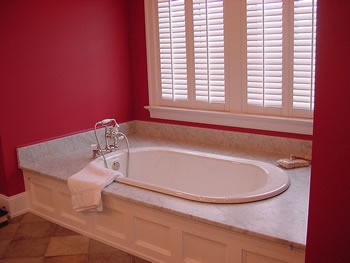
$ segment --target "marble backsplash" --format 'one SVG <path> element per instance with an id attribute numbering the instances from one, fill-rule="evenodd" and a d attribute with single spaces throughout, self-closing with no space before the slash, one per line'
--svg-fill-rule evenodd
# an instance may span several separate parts
<path id="1" fill-rule="evenodd" d="M 151 122 L 137 121 L 132 122 L 132 133 L 137 135 L 139 137 L 145 137 L 156 138 L 184 144 L 197 144 L 203 146 L 215 147 L 247 152 L 251 151 L 281 154 L 287 157 L 291 154 L 304 157 L 311 157 L 312 142 L 308 140 L 295 139 L 255 134 L 250 134 L 246 133 L 204 128 L 169 124 Z"/>
<path id="2" fill-rule="evenodd" d="M 120 124 L 120 131 L 124 132 L 127 136 L 135 136 L 145 138 L 165 140 L 174 143 L 213 147 L 234 151 L 276 153 L 287 157 L 291 154 L 310 157 L 311 155 L 312 142 L 307 140 L 294 139 L 264 135 L 243 133 L 239 132 L 194 127 L 161 123 L 140 121 L 133 121 Z M 41 159 L 53 158 L 74 152 L 81 151 L 89 151 L 91 143 L 95 145 L 96 141 L 93 130 L 44 142 L 24 147 L 18 148 L 17 151 L 20 166 Z M 104 142 L 104 129 L 98 129 L 98 135 L 102 143 Z"/>
<path id="3" fill-rule="evenodd" d="M 49 158 L 53 158 L 57 157 L 74 152 L 83 151 L 91 151 L 91 144 L 96 144 L 96 138 L 95 140 L 94 130 L 84 132 L 51 140 L 36 144 L 31 145 L 25 147 L 17 148 L 17 155 L 20 166 L 40 160 Z M 130 134 L 130 130 L 133 122 L 127 122 L 127 123 L 120 124 L 119 132 L 120 131 L 126 134 Z M 99 139 L 101 143 L 104 143 L 104 128 L 102 128 L 97 130 L 97 134 Z"/>

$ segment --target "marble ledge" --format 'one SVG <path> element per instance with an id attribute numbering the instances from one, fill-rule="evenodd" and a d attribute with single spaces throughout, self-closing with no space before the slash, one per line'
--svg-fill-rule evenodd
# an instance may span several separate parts
<path id="1" fill-rule="evenodd" d="M 207 145 L 212 148 L 220 146 L 224 146 L 229 149 L 234 149 L 240 151 L 257 151 L 268 153 L 281 153 L 288 157 L 291 153 L 298 156 L 311 157 L 312 142 L 309 140 L 305 140 L 272 136 L 266 135 L 245 133 L 232 131 L 195 127 L 161 123 L 140 121 L 134 121 L 131 126 L 135 134 L 151 138 L 164 139 L 179 143 L 184 143 L 194 145 Z"/>
<path id="2" fill-rule="evenodd" d="M 200 146 L 199 148 L 217 149 L 225 150 L 230 153 L 233 149 L 234 152 L 258 152 L 270 154 L 281 154 L 282 157 L 288 157 L 292 154 L 304 157 L 311 157 L 312 142 L 307 140 L 294 139 L 255 134 L 250 134 L 238 132 L 177 125 L 152 122 L 138 121 L 131 121 L 120 124 L 120 130 L 128 136 L 134 136 L 154 140 L 164 140 L 172 143 L 175 145 L 185 145 L 189 147 Z M 44 142 L 24 147 L 18 148 L 17 153 L 20 165 L 34 162 L 39 159 L 56 158 L 74 152 L 85 150 L 90 150 L 90 145 L 96 143 L 93 131 L 89 131 Z M 103 140 L 103 129 L 99 129 L 98 133 L 101 143 Z"/>
<path id="3" fill-rule="evenodd" d="M 114 182 L 103 190 L 103 195 L 110 195 L 117 198 L 169 213 L 184 218 L 192 219 L 219 228 L 224 229 L 286 245 L 290 245 L 298 249 L 304 249 L 306 241 L 307 213 L 308 209 L 309 181 L 310 168 L 301 168 L 287 171 L 291 180 L 291 186 L 287 191 L 273 198 L 255 202 L 240 204 L 210 204 L 191 201 Z M 77 172 L 92 160 L 91 151 L 84 150 L 71 153 L 20 164 L 22 169 L 65 182 L 69 176 Z M 192 144 L 187 141 L 179 142 L 158 138 L 149 138 L 147 134 L 143 136 L 136 132 L 129 137 L 131 147 L 156 146 L 168 146 L 215 153 L 259 160 L 272 163 L 277 159 L 285 156 L 284 153 L 269 153 L 258 151 L 236 150 L 226 147 L 218 147 L 202 143 Z"/>
<path id="4" fill-rule="evenodd" d="M 17 153 L 19 164 L 20 166 L 40 160 L 58 158 L 62 156 L 76 152 L 85 151 L 90 151 L 91 144 L 96 144 L 96 138 L 95 140 L 94 130 L 88 131 L 72 135 L 64 136 L 63 137 L 23 147 L 17 148 Z M 128 122 L 121 124 L 119 130 L 127 134 L 133 134 L 133 122 Z M 100 141 L 104 141 L 104 129 L 102 128 L 97 130 L 97 135 Z"/>

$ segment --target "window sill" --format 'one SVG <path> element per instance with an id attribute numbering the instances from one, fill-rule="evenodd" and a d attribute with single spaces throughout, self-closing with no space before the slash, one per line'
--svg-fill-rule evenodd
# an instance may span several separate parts
<path id="1" fill-rule="evenodd" d="M 295 118 L 291 118 L 275 116 L 268 116 L 248 114 L 241 114 L 235 113 L 200 110 L 154 106 L 145 106 L 146 109 L 149 110 L 151 118 L 165 119 L 189 122 L 209 124 L 228 126 L 235 127 L 257 129 L 270 131 L 274 131 L 308 135 L 312 135 L 313 129 L 313 119 Z"/>

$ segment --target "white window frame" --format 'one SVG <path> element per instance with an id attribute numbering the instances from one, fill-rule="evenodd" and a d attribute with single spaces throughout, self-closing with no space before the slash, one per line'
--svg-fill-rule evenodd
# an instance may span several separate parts
<path id="1" fill-rule="evenodd" d="M 242 39 L 246 31 L 246 18 L 241 14 L 245 14 L 245 0 L 240 0 L 230 1 L 224 0 L 224 8 L 233 11 L 230 15 L 224 17 L 225 45 L 225 94 L 226 102 L 223 106 L 223 109 L 218 109 L 217 106 L 208 107 L 199 103 L 189 104 L 185 102 L 165 103 L 161 100 L 160 87 L 159 50 L 157 0 L 145 0 L 145 14 L 147 57 L 149 100 L 149 106 L 144 107 L 150 111 L 151 118 L 155 118 L 207 124 L 221 125 L 234 127 L 247 128 L 290 133 L 311 135 L 313 128 L 313 119 L 301 112 L 297 117 L 279 116 L 273 108 L 271 112 L 272 115 L 261 115 L 259 111 L 251 111 L 244 102 L 246 101 L 246 44 Z M 284 55 L 284 59 L 292 59 L 292 54 L 288 53 Z M 192 2 L 192 0 L 184 0 L 187 2 Z M 287 89 L 285 93 L 291 93 Z M 264 114 L 270 114 L 265 110 Z M 189 93 L 194 92 L 189 90 Z"/>

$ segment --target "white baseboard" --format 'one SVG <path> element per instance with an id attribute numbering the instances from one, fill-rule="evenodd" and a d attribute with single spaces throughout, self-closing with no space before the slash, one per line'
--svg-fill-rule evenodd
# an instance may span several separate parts
<path id="1" fill-rule="evenodd" d="M 27 198 L 27 194 L 28 193 L 24 192 L 13 196 L 8 197 L 4 195 L 0 194 L 0 207 L 1 209 L 4 205 L 9 213 L 10 218 L 11 217 L 15 217 L 27 212 L 29 207 L 28 206 Z"/>

